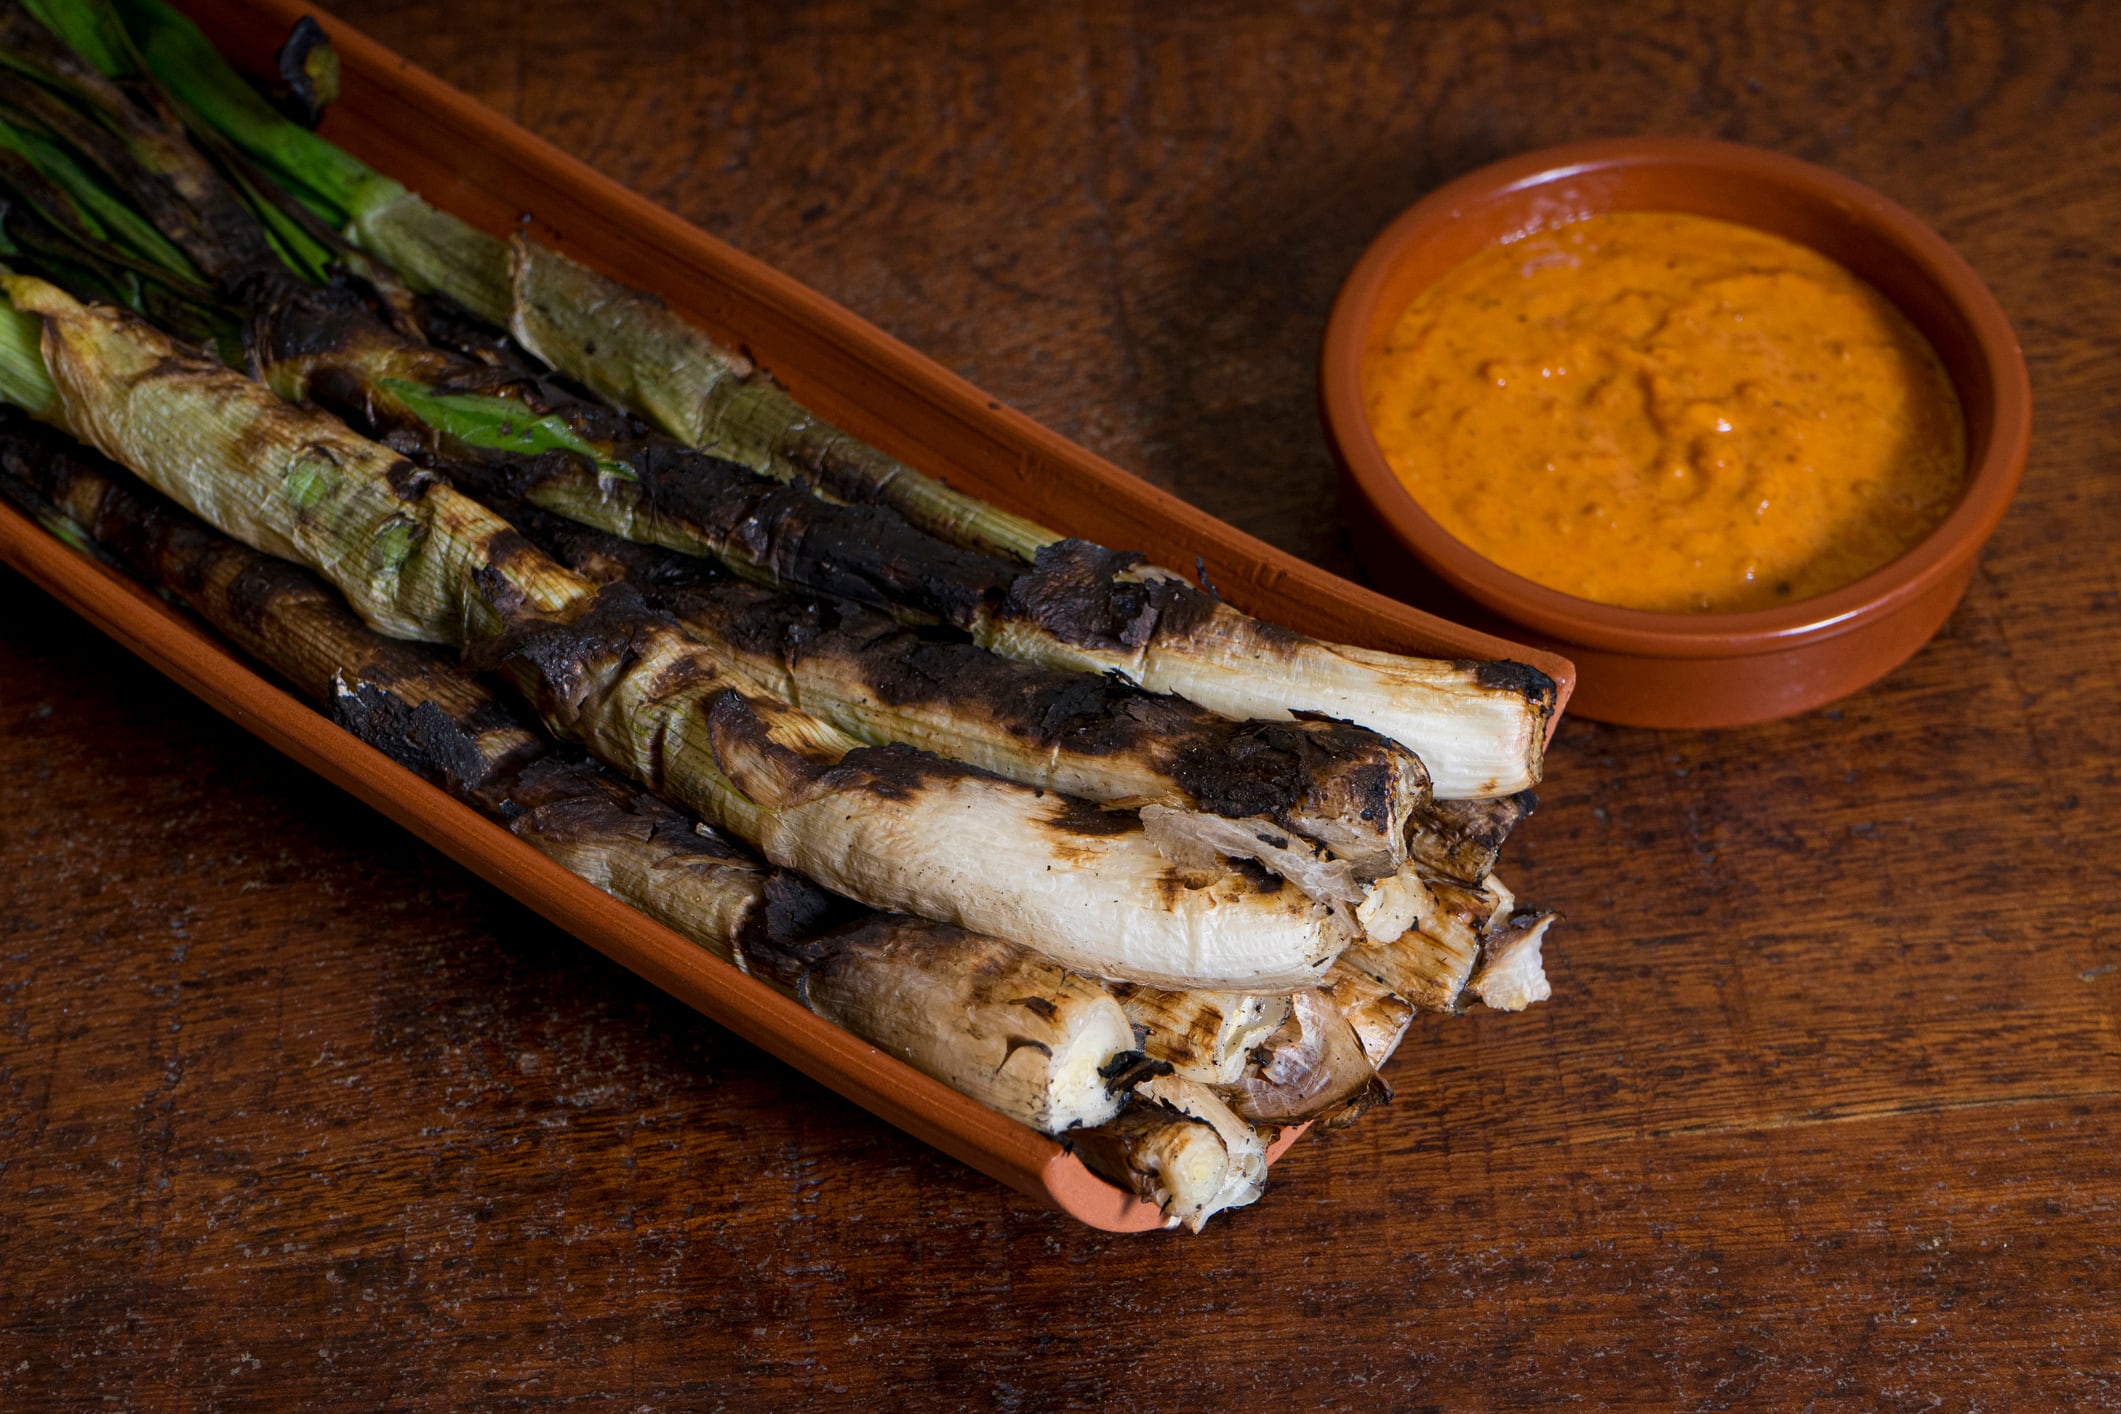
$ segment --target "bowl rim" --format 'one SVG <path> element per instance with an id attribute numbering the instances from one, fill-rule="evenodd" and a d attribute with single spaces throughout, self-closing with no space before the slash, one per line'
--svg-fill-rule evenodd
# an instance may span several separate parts
<path id="1" fill-rule="evenodd" d="M 1778 151 L 1709 139 L 1640 137 L 1596 140 L 1530 151 L 1487 165 L 1444 183 L 1398 216 L 1373 240 L 1342 286 L 1329 315 L 1320 356 L 1320 399 L 1328 438 L 1344 470 L 1403 545 L 1454 589 L 1540 635 L 1606 651 L 1656 657 L 1717 658 L 1785 651 L 1832 638 L 1911 603 L 1966 565 L 1999 523 L 2021 480 L 2030 440 L 2030 381 L 2018 339 L 1995 296 L 1963 257 L 1914 213 L 1852 179 Z M 1534 582 L 1487 559 L 1446 532 L 1398 481 L 1379 448 L 1363 405 L 1362 364 L 1384 290 L 1408 247 L 1431 232 L 1464 219 L 1468 209 L 1588 173 L 1643 166 L 1730 171 L 1813 200 L 1823 199 L 1884 236 L 1940 290 L 1966 324 L 1988 374 L 1989 437 L 1957 506 L 1930 534 L 1895 560 L 1846 586 L 1787 606 L 1730 613 L 1690 614 L 1624 608 L 1576 597 Z"/>

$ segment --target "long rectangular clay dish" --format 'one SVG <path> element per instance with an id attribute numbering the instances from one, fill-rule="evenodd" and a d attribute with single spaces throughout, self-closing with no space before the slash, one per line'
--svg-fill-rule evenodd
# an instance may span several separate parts
<path id="1" fill-rule="evenodd" d="M 363 159 L 479 227 L 501 235 L 529 216 L 534 237 L 663 298 L 682 314 L 748 350 L 811 407 L 911 464 L 1057 528 L 1185 567 L 1199 557 L 1229 600 L 1248 611 L 1323 637 L 1432 656 L 1524 660 L 1554 677 L 1564 703 L 1575 679 L 1569 661 L 1429 616 L 1303 563 L 1165 494 L 1010 410 L 815 292 L 724 245 L 539 140 L 341 23 L 317 13 L 341 54 L 343 92 L 323 131 Z M 68 551 L 26 519 L 0 507 L 0 556 L 224 715 L 399 823 L 560 926 L 740 1035 L 935 1147 L 1099 1229 L 1142 1232 L 1162 1225 L 1156 1209 L 1093 1176 L 1058 1143 L 982 1107 L 820 1019 L 555 865 L 515 837 L 357 741 L 255 673 L 212 637 L 131 582 Z M 184 8 L 240 66 L 266 73 L 275 47 L 309 7 L 286 0 L 188 0 Z"/>

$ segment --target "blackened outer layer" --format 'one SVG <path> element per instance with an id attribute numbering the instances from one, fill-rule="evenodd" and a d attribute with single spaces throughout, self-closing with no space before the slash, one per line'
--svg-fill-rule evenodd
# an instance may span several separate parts
<path id="1" fill-rule="evenodd" d="M 1504 843 L 1519 824 L 1533 813 L 1539 800 L 1533 791 L 1523 791 L 1511 796 L 1476 800 L 1432 800 L 1415 810 L 1408 838 L 1410 860 L 1422 871 L 1468 885 L 1477 885 L 1494 869 Z"/>
<path id="2" fill-rule="evenodd" d="M 1215 613 L 1218 601 L 1210 594 L 1167 575 L 1131 577 L 1146 561 L 1138 554 L 1111 550 L 1083 540 L 1065 539 L 1041 547 L 1033 568 L 1017 575 L 989 623 L 1019 622 L 1032 625 L 1065 645 L 1109 653 L 1136 653 L 1158 642 L 1179 643 L 1196 633 Z M 1557 693 L 1552 678 L 1526 664 L 1506 660 L 1461 663 L 1482 689 L 1513 694 L 1548 713 Z M 1249 620 L 1248 631 L 1257 643 L 1271 650 L 1278 645 L 1293 649 L 1310 641 L 1301 634 L 1264 620 Z"/>
<path id="3" fill-rule="evenodd" d="M 964 642 L 903 627 L 887 616 L 851 604 L 800 600 L 733 581 L 650 592 L 650 600 L 673 613 L 680 623 L 729 643 L 738 651 L 795 667 L 821 662 L 889 707 L 980 718 L 1030 752 L 1090 757 L 1131 756 L 1161 774 L 1198 809 L 1231 817 L 1280 816 L 1314 806 L 1313 787 L 1330 775 L 1352 810 L 1366 818 L 1389 818 L 1394 807 L 1392 762 L 1414 772 L 1419 765 L 1364 729 L 1337 723 L 1230 722 L 1180 699 L 1146 692 L 1113 677 L 1051 670 L 1001 657 Z"/>
<path id="4" fill-rule="evenodd" d="M 903 607 L 969 630 L 998 599 L 1015 570 L 1001 560 L 957 549 L 914 529 L 895 510 L 822 502 L 805 487 L 780 483 L 731 462 L 684 446 L 622 413 L 581 398 L 550 379 L 526 377 L 514 368 L 411 343 L 382 324 L 352 290 L 278 286 L 253 306 L 252 353 L 268 370 L 281 365 L 298 371 L 305 395 L 365 433 L 419 460 L 441 464 L 474 495 L 500 492 L 537 502 L 557 486 L 625 503 L 781 580 L 871 605 Z M 404 378 L 440 395 L 465 393 L 521 403 L 527 418 L 556 417 L 602 456 L 631 468 L 632 481 L 598 480 L 597 467 L 573 452 L 535 454 L 480 447 L 438 434 L 380 387 L 384 378 Z"/>

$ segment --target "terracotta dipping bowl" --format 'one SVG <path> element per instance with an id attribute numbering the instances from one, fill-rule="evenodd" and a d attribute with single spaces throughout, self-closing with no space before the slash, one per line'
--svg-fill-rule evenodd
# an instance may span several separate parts
<path id="1" fill-rule="evenodd" d="M 1522 155 L 1454 180 L 1416 204 L 1381 233 L 1354 269 L 1333 307 L 1322 353 L 1321 396 L 1327 431 L 1341 464 L 1356 549 L 1383 588 L 1443 613 L 1480 619 L 1507 635 L 1559 649 L 1580 669 L 1571 710 L 1596 719 L 1645 726 L 1711 727 L 1776 719 L 1827 703 L 1882 677 L 1930 639 L 1960 599 L 1982 546 L 2001 519 L 2021 477 L 2029 441 L 2030 395 L 2022 353 L 2003 313 L 1980 278 L 1939 236 L 1906 210 L 1851 180 L 1778 153 L 1710 141 L 1635 139 L 1580 144 Z M 1675 614 L 1614 607 L 1563 594 L 1503 569 L 1448 535 L 1401 486 L 1376 443 L 1364 411 L 1363 373 L 1410 302 L 1433 280 L 1490 245 L 1581 216 L 1624 210 L 1679 211 L 1744 224 L 1809 246 L 1853 271 L 1891 299 L 1931 343 L 1956 387 L 1966 418 L 1968 478 L 1959 504 L 1937 530 L 1897 560 L 1844 588 L 1794 604 L 1750 612 Z"/>

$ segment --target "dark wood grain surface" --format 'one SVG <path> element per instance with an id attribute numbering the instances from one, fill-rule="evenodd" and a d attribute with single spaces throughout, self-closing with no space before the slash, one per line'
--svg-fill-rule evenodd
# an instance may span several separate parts
<path id="1" fill-rule="evenodd" d="M 1761 728 L 1690 734 L 1565 725 L 1539 815 L 1514 843 L 1510 882 L 1568 915 L 1548 949 L 1555 999 L 1530 1013 L 1424 1020 L 1389 1072 L 1400 1098 L 1347 1133 L 1298 1145 L 1261 1203 L 1194 1236 L 1108 1237 L 1084 1230 L 947 1161 L 670 1002 L 255 745 L 13 578 L 0 578 L 0 1403 L 10 1408 L 296 1403 L 437 1408 L 572 1401 L 743 1408 L 854 1401 L 958 1407 L 1617 1407 L 1897 1409 L 2121 1408 L 2121 936 L 2118 445 L 2121 441 L 2121 26 L 2109 6 L 1774 4 L 1621 9 L 1579 1 L 1405 7 L 656 5 L 348 0 L 343 15 L 564 148 L 845 303 L 1028 413 L 1275 544 L 1352 573 L 1311 392 L 1313 353 L 1335 285 L 1385 219 L 1439 181 L 1509 152 L 1626 132 L 1722 136 L 1790 151 L 1872 184 L 1931 220 L 1989 280 L 2025 341 L 2038 410 L 2026 485 L 1944 634 L 1886 682 L 1824 712 Z"/>

